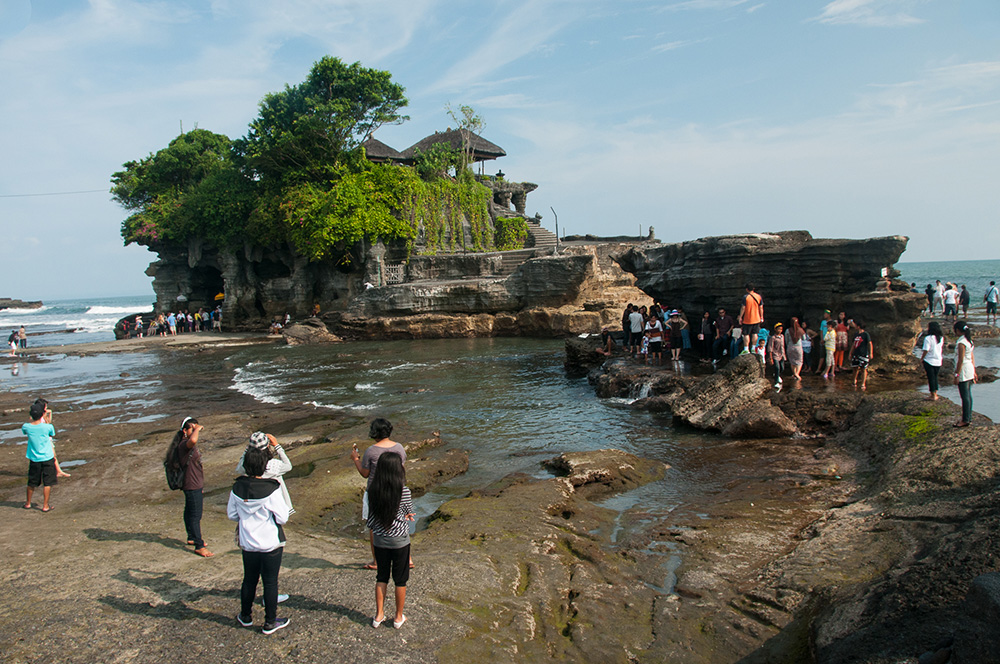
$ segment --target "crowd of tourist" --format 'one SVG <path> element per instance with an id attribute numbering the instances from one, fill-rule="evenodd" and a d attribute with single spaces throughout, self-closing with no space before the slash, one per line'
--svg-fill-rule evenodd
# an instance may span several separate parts
<path id="1" fill-rule="evenodd" d="M 193 314 L 187 310 L 157 314 L 145 325 L 141 315 L 136 315 L 134 320 L 125 319 L 121 320 L 121 328 L 125 339 L 159 336 L 171 336 L 183 333 L 215 331 L 221 332 L 222 310 L 221 305 L 212 310 L 207 310 L 200 308 Z"/>
<path id="2" fill-rule="evenodd" d="M 787 324 L 778 321 L 769 329 L 764 323 L 764 301 L 752 283 L 748 283 L 736 317 L 731 316 L 724 306 L 715 312 L 705 311 L 693 326 L 681 307 L 669 308 L 658 302 L 650 306 L 627 305 L 622 315 L 623 346 L 628 354 L 649 364 L 660 365 L 665 352 L 675 365 L 681 361 L 681 351 L 697 353 L 701 362 L 716 365 L 722 360 L 751 352 L 757 356 L 780 388 L 784 376 L 789 375 L 795 380 L 801 379 L 803 373 L 813 373 L 827 380 L 834 378 L 839 371 L 854 370 L 854 382 L 865 389 L 867 381 L 867 367 L 873 356 L 873 344 L 863 321 L 848 318 L 844 311 L 835 317 L 827 309 L 815 328 L 807 320 L 792 316 Z M 614 343 L 609 330 L 602 332 L 601 354 L 610 354 Z"/>

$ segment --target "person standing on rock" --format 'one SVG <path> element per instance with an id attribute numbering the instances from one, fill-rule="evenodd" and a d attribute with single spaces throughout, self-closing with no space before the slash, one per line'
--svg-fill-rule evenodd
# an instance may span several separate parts
<path id="1" fill-rule="evenodd" d="M 18 335 L 19 345 L 21 349 L 27 349 L 27 336 L 25 327 L 23 325 L 19 327 Z"/>
<path id="2" fill-rule="evenodd" d="M 940 280 L 936 280 L 934 291 L 934 298 L 931 309 L 931 316 L 935 308 L 939 308 L 943 313 L 944 309 L 944 294 L 946 290 L 945 286 L 941 282 Z"/>
<path id="3" fill-rule="evenodd" d="M 943 362 L 944 339 L 942 329 L 938 321 L 930 321 L 923 343 L 921 359 L 928 381 L 930 400 L 939 400 L 938 393 L 939 388 L 938 375 Z"/>
<path id="4" fill-rule="evenodd" d="M 415 519 L 410 491 L 405 485 L 405 472 L 402 458 L 394 452 L 387 452 L 380 455 L 377 464 L 377 474 L 369 489 L 370 508 L 367 523 L 373 535 L 373 553 L 377 563 L 376 612 L 372 622 L 373 628 L 378 628 L 385 619 L 384 604 L 389 577 L 392 577 L 395 589 L 395 615 L 392 626 L 397 629 L 403 628 L 406 618 L 403 612 L 410 567 L 410 550 L 409 523 Z"/>
<path id="5" fill-rule="evenodd" d="M 858 329 L 858 333 L 854 340 L 851 356 L 851 362 L 854 369 L 854 378 L 853 383 L 857 387 L 858 376 L 861 375 L 861 389 L 865 391 L 868 368 L 869 363 L 873 357 L 873 344 L 870 335 L 866 332 L 864 320 L 856 320 L 855 323 Z"/>
<path id="6" fill-rule="evenodd" d="M 711 360 L 712 356 L 714 325 L 709 311 L 704 311 L 698 332 L 698 339 L 703 363 Z"/>
<path id="7" fill-rule="evenodd" d="M 986 304 L 986 321 L 988 326 L 990 323 L 990 317 L 992 316 L 994 326 L 997 322 L 997 306 L 1000 301 L 1000 289 L 996 286 L 995 281 L 990 281 L 990 287 L 984 296 L 984 301 Z"/>
<path id="8" fill-rule="evenodd" d="M 757 344 L 757 338 L 760 327 L 764 319 L 762 297 L 754 291 L 754 283 L 747 283 L 745 287 L 746 293 L 739 314 L 738 319 L 742 327 L 743 347 L 741 354 L 750 352 Z"/>
<path id="9" fill-rule="evenodd" d="M 836 339 L 835 360 L 836 368 L 842 371 L 847 369 L 844 363 L 846 354 L 849 346 L 849 327 L 845 312 L 839 312 L 835 327 L 837 337 Z"/>
<path id="10" fill-rule="evenodd" d="M 789 329 L 785 335 L 786 353 L 790 367 L 791 366 L 793 378 L 800 381 L 803 359 L 803 348 L 802 341 L 805 333 L 800 325 L 798 317 L 791 317 Z"/>
<path id="11" fill-rule="evenodd" d="M 956 344 L 955 383 L 958 387 L 962 404 L 962 418 L 953 425 L 956 427 L 964 427 L 971 424 L 973 403 L 971 391 L 971 384 L 978 382 L 974 360 L 974 345 L 970 328 L 965 321 L 955 321 L 953 328 L 956 334 L 960 335 Z"/>
<path id="12" fill-rule="evenodd" d="M 215 556 L 207 547 L 201 532 L 201 522 L 203 511 L 203 501 L 204 477 L 200 450 L 197 446 L 200 434 L 205 429 L 194 417 L 186 417 L 182 422 L 180 429 L 176 432 L 166 454 L 165 463 L 174 468 L 184 468 L 184 482 L 182 487 L 185 498 L 184 521 L 187 537 L 187 545 L 194 545 L 194 553 L 207 558 Z"/>
<path id="13" fill-rule="evenodd" d="M 623 348 L 626 353 L 631 353 L 631 328 L 630 315 L 634 307 L 633 303 L 628 303 L 624 309 L 621 322 L 623 334 Z"/>
<path id="14" fill-rule="evenodd" d="M 960 293 L 959 294 L 958 303 L 961 308 L 963 313 L 963 317 L 967 317 L 968 313 L 968 309 L 971 298 L 970 294 L 965 284 L 962 284 Z"/>
<path id="15" fill-rule="evenodd" d="M 770 336 L 768 343 L 768 349 L 767 353 L 771 359 L 772 365 L 775 372 L 775 387 L 781 388 L 782 380 L 782 376 L 787 356 L 785 346 L 785 337 L 783 333 L 783 324 L 779 322 L 774 327 L 773 332 Z"/>
<path id="16" fill-rule="evenodd" d="M 370 512 L 368 498 L 368 493 L 375 479 L 378 460 L 381 455 L 387 452 L 393 452 L 400 456 L 404 465 L 406 460 L 406 453 L 402 445 L 390 439 L 393 427 L 387 419 L 379 417 L 371 422 L 369 436 L 376 442 L 368 447 L 362 457 L 356 445 L 352 448 L 351 457 L 357 470 L 361 476 L 367 479 L 366 488 L 362 498 L 362 520 L 367 525 Z M 364 565 L 364 569 L 377 569 L 375 557 L 374 540 L 373 534 L 369 530 L 372 555 L 372 559 L 368 564 Z"/>
<path id="17" fill-rule="evenodd" d="M 714 325 L 713 358 L 713 362 L 718 362 L 727 352 L 729 347 L 731 331 L 735 325 L 733 318 L 727 314 L 725 308 L 719 308 L 717 317 Z"/>
<path id="18" fill-rule="evenodd" d="M 277 606 L 279 602 L 278 579 L 284 546 L 286 542 L 282 525 L 288 521 L 289 508 L 281 494 L 281 487 L 277 479 L 264 477 L 269 459 L 266 442 L 264 448 L 251 447 L 246 452 L 242 460 L 246 475 L 236 478 L 227 505 L 227 515 L 230 520 L 238 522 L 237 541 L 241 550 L 244 573 L 240 594 L 241 610 L 236 619 L 241 626 L 252 627 L 252 612 L 258 581 L 262 580 L 265 615 L 262 633 L 269 634 L 288 626 L 288 618 L 276 618 Z"/>
<path id="19" fill-rule="evenodd" d="M 629 319 L 631 338 L 631 354 L 634 359 L 641 348 L 640 347 L 643 337 L 644 321 L 644 314 L 639 310 L 634 308 L 629 315 Z"/>
<path id="20" fill-rule="evenodd" d="M 662 365 L 662 352 L 664 329 L 660 319 L 654 311 L 645 324 L 645 334 L 648 339 L 648 343 L 647 364 L 652 364 L 652 360 L 655 359 L 657 365 Z"/>

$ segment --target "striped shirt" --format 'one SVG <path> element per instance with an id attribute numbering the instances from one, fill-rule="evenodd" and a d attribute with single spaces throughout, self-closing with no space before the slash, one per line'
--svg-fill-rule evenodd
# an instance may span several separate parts
<path id="1" fill-rule="evenodd" d="M 375 515 L 375 510 L 370 509 L 367 522 L 369 529 L 373 532 L 375 546 L 382 548 L 398 548 L 409 543 L 409 521 L 404 517 L 413 512 L 412 500 L 410 490 L 404 485 L 398 511 L 390 528 L 386 529 Z M 371 500 L 371 493 L 368 498 Z"/>

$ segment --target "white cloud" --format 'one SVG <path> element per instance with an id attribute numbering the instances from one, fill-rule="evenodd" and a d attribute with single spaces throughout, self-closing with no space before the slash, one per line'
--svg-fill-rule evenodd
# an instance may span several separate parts
<path id="1" fill-rule="evenodd" d="M 873 27 L 895 27 L 911 25 L 922 23 L 922 19 L 917 18 L 908 13 L 906 9 L 914 4 L 914 0 L 834 0 L 824 7 L 823 11 L 815 20 L 823 23 L 834 24 L 854 24 Z"/>
<path id="2" fill-rule="evenodd" d="M 662 7 L 659 11 L 676 11 L 699 10 L 723 10 L 732 8 L 746 4 L 750 0 L 684 0 L 686 1 L 672 3 Z"/>
<path id="3" fill-rule="evenodd" d="M 698 39 L 694 40 L 679 40 L 657 45 L 651 48 L 652 53 L 660 53 L 675 50 L 696 44 L 708 41 L 707 39 Z"/>

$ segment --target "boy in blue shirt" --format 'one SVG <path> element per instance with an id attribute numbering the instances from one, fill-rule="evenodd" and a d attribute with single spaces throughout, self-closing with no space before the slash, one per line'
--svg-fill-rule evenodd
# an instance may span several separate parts
<path id="1" fill-rule="evenodd" d="M 33 492 L 36 487 L 43 484 L 43 512 L 50 512 L 49 500 L 52 486 L 57 485 L 57 477 L 69 477 L 70 475 L 62 471 L 55 456 L 52 438 L 55 434 L 55 429 L 51 423 L 52 413 L 44 399 L 37 399 L 30 408 L 29 413 L 31 421 L 22 425 L 22 433 L 28 437 L 26 456 L 29 462 L 26 502 L 23 507 L 31 510 Z"/>

